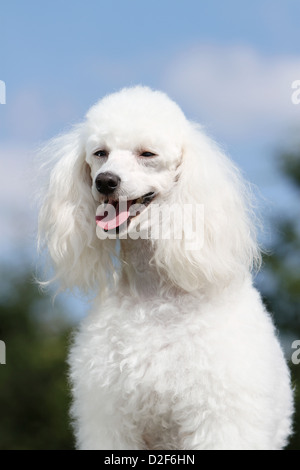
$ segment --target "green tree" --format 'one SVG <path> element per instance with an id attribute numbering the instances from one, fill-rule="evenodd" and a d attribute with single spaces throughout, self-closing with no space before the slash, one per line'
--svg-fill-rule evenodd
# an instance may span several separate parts
<path id="1" fill-rule="evenodd" d="M 68 344 L 69 326 L 65 320 L 66 316 L 61 312 L 60 316 L 53 313 L 53 305 L 49 297 L 41 294 L 33 281 L 32 272 L 27 272 L 15 277 L 8 271 L 4 271 L 2 275 L 0 298 L 0 339 L 6 343 L 6 365 L 0 365 L 0 449 L 31 449 L 35 450 L 50 449 L 73 449 L 73 439 L 68 415 L 69 403 L 69 394 L 67 381 L 66 358 Z"/>
<path id="2" fill-rule="evenodd" d="M 277 325 L 281 333 L 283 341 L 287 346 L 287 353 L 290 358 L 293 351 L 291 347 L 293 340 L 300 340 L 300 227 L 299 208 L 298 211 L 298 217 L 293 215 L 277 214 L 277 218 L 273 222 L 275 236 L 275 240 L 271 249 L 271 254 L 264 257 L 264 269 L 263 273 L 264 279 L 261 287 L 266 305 L 273 314 Z M 300 193 L 300 149 L 292 152 L 283 152 L 279 158 L 279 166 L 285 178 L 295 187 L 296 191 Z M 290 364 L 292 375 L 293 384 L 295 388 L 295 401 L 296 409 L 294 427 L 294 434 L 287 449 L 294 450 L 300 450 L 300 365 Z"/>

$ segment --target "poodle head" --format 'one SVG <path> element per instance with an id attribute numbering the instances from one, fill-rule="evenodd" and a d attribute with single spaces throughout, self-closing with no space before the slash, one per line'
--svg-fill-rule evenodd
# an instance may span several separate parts
<path id="1" fill-rule="evenodd" d="M 88 134 L 85 148 L 86 162 L 89 166 L 92 183 L 92 194 L 96 202 L 100 203 L 98 219 L 99 235 L 101 239 L 101 227 L 107 233 L 107 237 L 112 237 L 116 234 L 121 237 L 129 231 L 133 232 L 140 225 L 144 226 L 149 217 L 145 217 L 144 210 L 155 201 L 157 205 L 166 199 L 167 194 L 173 189 L 177 176 L 177 170 L 181 162 L 183 134 L 187 126 L 186 120 L 179 107 L 162 93 L 154 92 L 147 88 L 139 87 L 125 90 L 109 96 L 98 103 L 88 112 L 86 125 Z"/>
<path id="2" fill-rule="evenodd" d="M 153 254 L 152 261 L 169 282 L 188 292 L 212 284 L 219 285 L 228 283 L 232 277 L 246 273 L 259 259 L 259 251 L 256 243 L 249 196 L 237 170 L 218 148 L 205 134 L 200 127 L 188 121 L 178 106 L 163 93 L 144 87 L 134 87 L 109 95 L 90 109 L 84 122 L 65 135 L 58 136 L 41 151 L 55 160 L 40 212 L 40 238 L 49 249 L 57 274 L 64 287 L 78 286 L 84 290 L 95 286 L 104 291 L 113 279 L 117 264 L 113 260 L 117 237 L 126 243 L 126 238 L 149 238 Z"/>

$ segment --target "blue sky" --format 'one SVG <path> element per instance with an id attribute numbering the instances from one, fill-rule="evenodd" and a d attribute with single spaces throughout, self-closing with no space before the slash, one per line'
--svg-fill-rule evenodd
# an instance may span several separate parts
<path id="1" fill-rule="evenodd" d="M 189 118 L 200 121 L 240 166 L 246 177 L 257 186 L 265 199 L 262 206 L 267 218 L 279 209 L 296 206 L 296 195 L 277 174 L 274 158 L 277 149 L 288 144 L 294 139 L 300 124 L 300 107 L 291 103 L 291 83 L 300 78 L 300 2 L 296 0 L 254 0 L 247 2 L 232 0 L 150 0 L 71 0 L 2 0 L 0 8 L 1 27 L 0 34 L 0 79 L 5 81 L 7 89 L 6 105 L 0 105 L 0 215 L 4 222 L 0 240 L 3 253 L 12 257 L 20 249 L 33 251 L 36 214 L 30 205 L 31 195 L 27 176 L 31 173 L 30 160 L 32 148 L 82 118 L 90 106 L 104 95 L 123 87 L 140 83 L 164 90 L 179 103 Z M 19 227 L 29 224 L 31 228 L 24 234 Z"/>
<path id="2" fill-rule="evenodd" d="M 194 65 L 201 75 L 201 64 L 205 70 L 206 62 L 201 62 L 199 48 L 207 48 L 206 60 L 209 53 L 216 56 L 216 62 L 239 46 L 241 57 L 244 50 L 255 55 L 258 62 L 270 61 L 280 66 L 280 59 L 300 64 L 300 37 L 299 30 L 300 4 L 298 0 L 255 0 L 247 3 L 233 0 L 219 1 L 187 0 L 183 1 L 155 0 L 150 2 L 133 0 L 73 0 L 35 1 L 11 0 L 1 2 L 0 78 L 7 83 L 7 108 L 19 105 L 27 116 L 34 112 L 44 114 L 36 129 L 30 129 L 31 120 L 24 120 L 19 112 L 7 114 L 1 109 L 1 140 L 18 138 L 17 132 L 23 130 L 22 139 L 30 140 L 47 137 L 58 130 L 70 120 L 80 119 L 89 106 L 105 94 L 126 85 L 141 83 L 164 89 L 180 101 L 181 105 L 191 117 L 206 120 L 205 110 L 201 109 L 201 101 L 194 108 L 185 97 L 184 88 L 186 84 L 182 81 L 181 89 L 169 78 L 174 63 L 179 62 L 173 73 L 184 75 L 184 70 L 180 69 L 180 61 L 194 50 Z M 222 88 L 222 65 L 210 86 Z M 212 109 L 209 114 L 208 122 L 212 113 L 217 111 Z M 204 84 L 208 89 L 209 81 Z M 36 121 L 31 127 L 36 128 Z"/>

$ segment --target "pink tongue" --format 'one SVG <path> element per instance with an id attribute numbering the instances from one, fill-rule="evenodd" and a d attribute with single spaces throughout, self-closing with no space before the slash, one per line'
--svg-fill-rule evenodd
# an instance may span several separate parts
<path id="1" fill-rule="evenodd" d="M 101 227 L 105 231 L 114 229 L 118 227 L 124 223 L 128 219 L 130 215 L 129 210 L 132 201 L 121 201 L 121 205 L 119 202 L 115 207 L 111 204 L 103 205 L 99 211 L 96 217 L 96 221 L 97 225 Z"/>

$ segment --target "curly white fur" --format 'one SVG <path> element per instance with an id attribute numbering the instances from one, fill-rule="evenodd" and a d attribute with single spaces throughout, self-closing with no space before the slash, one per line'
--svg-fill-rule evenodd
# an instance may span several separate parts
<path id="1" fill-rule="evenodd" d="M 40 242 L 48 247 L 59 280 L 64 288 L 78 287 L 85 291 L 98 290 L 93 310 L 78 329 L 69 357 L 73 397 L 72 415 L 79 449 L 282 449 L 290 435 L 293 404 L 289 373 L 270 317 L 252 284 L 250 272 L 260 261 L 249 194 L 237 170 L 199 126 L 188 121 L 178 106 L 162 93 L 137 86 L 108 96 L 94 106 L 88 113 L 85 121 L 66 134 L 55 139 L 42 150 L 46 157 L 55 161 L 40 213 Z M 204 208 L 204 243 L 200 250 L 186 250 L 186 228 L 183 224 L 181 237 L 165 239 L 99 239 L 96 234 L 95 215 L 98 206 L 104 199 L 95 186 L 96 176 L 109 170 L 121 178 L 118 198 L 136 199 L 149 192 L 155 192 L 158 207 L 201 203 Z M 151 227 L 146 210 L 129 225 L 128 232 L 139 223 Z M 101 158 L 94 156 L 98 149 L 106 149 L 108 156 Z M 154 152 L 153 158 L 140 157 L 143 151 Z"/>

